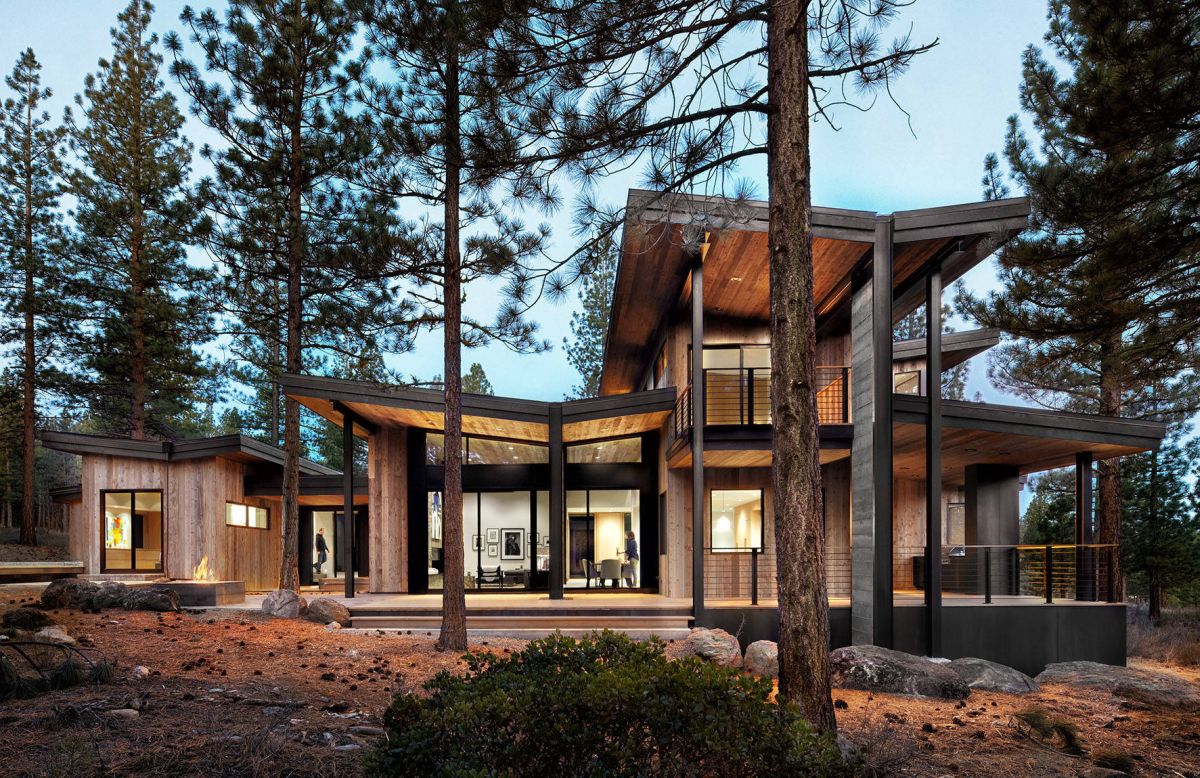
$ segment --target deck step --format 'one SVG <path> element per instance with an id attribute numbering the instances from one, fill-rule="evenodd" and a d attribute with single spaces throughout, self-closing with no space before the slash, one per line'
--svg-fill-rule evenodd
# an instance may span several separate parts
<path id="1" fill-rule="evenodd" d="M 558 614 L 531 616 L 492 615 L 467 614 L 467 629 L 474 629 L 508 631 L 515 630 L 597 630 L 602 629 L 625 630 L 687 630 L 690 626 L 690 617 L 645 615 L 635 616 L 571 616 Z M 351 624 L 352 628 L 371 629 L 438 629 L 441 625 L 441 616 L 424 614 L 368 616 L 352 615 Z"/>
<path id="2" fill-rule="evenodd" d="M 325 577 L 320 579 L 319 586 L 319 590 L 323 592 L 344 592 L 345 588 L 345 582 L 344 578 Z M 360 576 L 355 578 L 355 592 L 367 592 L 369 585 L 369 578 Z"/>

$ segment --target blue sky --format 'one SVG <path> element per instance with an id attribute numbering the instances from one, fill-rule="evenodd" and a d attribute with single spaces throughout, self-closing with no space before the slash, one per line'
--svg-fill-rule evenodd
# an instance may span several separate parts
<path id="1" fill-rule="evenodd" d="M 908 117 L 884 97 L 868 112 L 844 111 L 836 117 L 841 126 L 837 132 L 818 124 L 812 137 L 814 204 L 885 212 L 979 200 L 983 156 L 1000 148 L 1006 117 L 1017 110 L 1021 50 L 1030 43 L 1040 43 L 1045 27 L 1046 0 L 918 0 L 903 12 L 897 26 L 911 27 L 914 42 L 941 41 L 935 49 L 917 58 L 909 72 L 893 85 L 893 92 Z M 84 77 L 110 49 L 109 30 L 127 0 L 0 0 L 0 70 L 7 74 L 21 49 L 31 45 L 42 63 L 44 83 L 55 91 L 51 109 L 57 116 L 81 88 Z M 560 346 L 576 301 L 573 293 L 560 305 L 544 304 L 533 314 L 554 350 L 540 355 L 515 356 L 499 345 L 464 353 L 464 363 L 481 362 L 498 394 L 543 399 L 560 399 L 577 379 Z M 419 339 L 415 352 L 398 357 L 393 365 L 404 373 L 427 377 L 441 372 L 440 332 Z M 987 385 L 984 358 L 975 359 L 967 396 L 980 392 L 988 401 L 1019 403 Z M 178 18 L 183 2 L 164 0 L 157 5 L 153 28 L 161 33 L 181 29 Z M 599 190 L 603 199 L 623 203 L 627 189 L 638 184 L 636 172 L 606 180 Z M 995 284 L 990 260 L 964 279 L 973 288 L 986 291 Z M 491 289 L 468 290 L 468 309 L 482 313 L 493 306 Z M 549 220 L 565 251 L 571 237 L 568 212 Z M 216 139 L 192 118 L 185 132 L 197 146 Z M 744 170 L 765 194 L 767 185 L 760 169 Z"/>

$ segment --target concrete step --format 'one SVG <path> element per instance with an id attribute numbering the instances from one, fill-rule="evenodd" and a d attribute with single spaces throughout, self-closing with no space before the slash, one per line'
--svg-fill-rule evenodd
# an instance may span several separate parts
<path id="1" fill-rule="evenodd" d="M 319 581 L 319 589 L 323 592 L 343 592 L 345 589 L 345 582 L 344 578 L 323 577 Z M 355 577 L 355 592 L 367 592 L 369 585 L 369 577 Z"/>

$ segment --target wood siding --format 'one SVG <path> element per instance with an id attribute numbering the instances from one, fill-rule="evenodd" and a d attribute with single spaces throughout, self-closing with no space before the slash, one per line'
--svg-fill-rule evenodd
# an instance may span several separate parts
<path id="1" fill-rule="evenodd" d="M 382 427 L 369 438 L 369 485 L 370 505 L 368 562 L 369 588 L 371 592 L 405 592 L 409 590 L 407 533 L 408 529 L 407 438 L 408 429 L 404 427 Z"/>

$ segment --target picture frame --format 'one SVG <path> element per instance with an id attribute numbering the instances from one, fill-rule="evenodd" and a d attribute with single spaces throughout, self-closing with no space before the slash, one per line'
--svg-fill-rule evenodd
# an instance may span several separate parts
<path id="1" fill-rule="evenodd" d="M 487 529 L 487 543 L 499 543 L 499 535 L 500 529 L 493 527 Z"/>
<path id="2" fill-rule="evenodd" d="M 487 556 L 490 558 L 496 558 L 499 554 L 499 547 L 498 543 L 488 543 L 487 548 Z"/>
<path id="3" fill-rule="evenodd" d="M 472 541 L 471 550 L 478 551 L 482 550 L 482 540 L 481 536 L 477 534 L 472 534 Z"/>
<path id="4" fill-rule="evenodd" d="M 520 560 L 525 558 L 525 530 L 520 528 L 505 528 L 500 531 L 501 537 L 500 547 L 502 560 Z"/>

